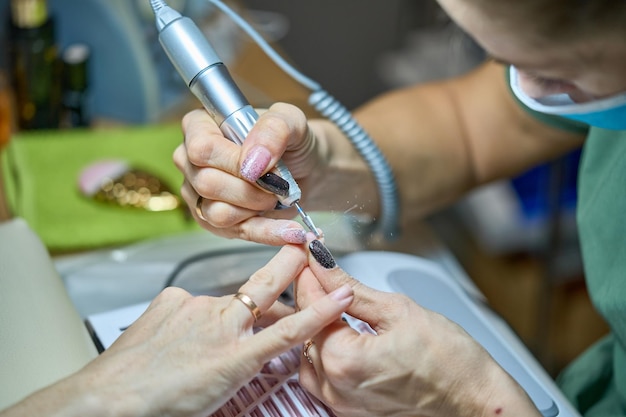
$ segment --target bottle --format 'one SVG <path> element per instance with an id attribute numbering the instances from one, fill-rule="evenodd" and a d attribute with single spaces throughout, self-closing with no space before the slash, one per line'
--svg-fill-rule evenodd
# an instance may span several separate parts
<path id="1" fill-rule="evenodd" d="M 9 79 L 7 67 L 6 63 L 7 61 L 5 52 L 7 48 L 3 48 L 0 52 L 0 152 L 9 143 L 14 129 L 13 110 L 13 101 L 11 85 Z M 4 39 L 2 39 L 3 43 L 2 44 L 4 47 Z"/>
<path id="2" fill-rule="evenodd" d="M 60 104 L 61 93 L 60 64 L 56 42 L 54 22 L 48 12 L 48 6 L 46 0 L 11 0 L 11 18 L 8 39 L 10 65 L 15 102 L 16 121 L 18 130 L 59 128 Z"/>
<path id="3" fill-rule="evenodd" d="M 9 143 L 13 130 L 13 126 L 12 95 L 10 86 L 7 75 L 4 68 L 0 67 L 0 151 Z"/>
<path id="4" fill-rule="evenodd" d="M 67 46 L 62 54 L 62 76 L 63 82 L 61 128 L 88 127 L 91 123 L 91 100 L 89 89 L 88 66 L 90 54 L 90 49 L 86 44 L 78 43 Z"/>

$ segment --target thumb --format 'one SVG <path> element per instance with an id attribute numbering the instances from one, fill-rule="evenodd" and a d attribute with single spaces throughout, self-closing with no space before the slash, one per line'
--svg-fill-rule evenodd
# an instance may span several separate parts
<path id="1" fill-rule="evenodd" d="M 365 285 L 347 273 L 338 266 L 328 248 L 319 240 L 312 240 L 309 244 L 309 265 L 310 269 L 316 277 L 323 289 L 328 293 L 344 285 L 349 285 L 354 290 L 354 300 L 348 309 L 347 313 L 370 324 L 374 329 L 381 328 L 386 328 L 386 321 L 390 319 L 387 314 L 382 314 L 384 311 L 388 313 L 394 311 L 391 294 L 373 289 Z"/>

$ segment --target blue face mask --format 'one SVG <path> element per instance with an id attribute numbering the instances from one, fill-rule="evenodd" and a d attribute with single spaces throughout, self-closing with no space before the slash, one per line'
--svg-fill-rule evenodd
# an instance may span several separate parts
<path id="1" fill-rule="evenodd" d="M 519 85 L 518 74 L 515 68 L 510 66 L 510 83 L 512 90 L 517 98 L 523 103 L 531 109 L 542 113 L 558 115 L 585 123 L 592 126 L 613 130 L 626 130 L 626 93 L 621 93 L 610 97 L 583 103 L 576 103 L 566 94 L 555 94 L 535 99 L 530 97 L 523 92 Z"/>

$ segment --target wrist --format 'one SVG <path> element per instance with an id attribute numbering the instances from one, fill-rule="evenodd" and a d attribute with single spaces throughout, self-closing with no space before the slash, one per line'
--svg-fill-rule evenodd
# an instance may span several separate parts
<path id="1" fill-rule="evenodd" d="M 64 379 L 35 392 L 7 409 L 0 411 L 0 417 L 16 417 L 28 415 L 45 415 L 51 417 L 81 417 L 85 416 L 96 417 L 121 417 L 111 411 L 111 405 L 115 403 L 107 401 L 97 392 L 91 391 L 78 374 L 74 374 Z"/>
<path id="2" fill-rule="evenodd" d="M 478 388 L 474 395 L 474 403 L 476 406 L 477 413 L 470 415 L 479 415 L 483 417 L 509 417 L 522 415 L 528 417 L 541 417 L 541 414 L 523 388 L 502 368 L 495 361 L 490 360 L 488 365 L 484 367 L 485 373 L 482 384 L 471 385 Z"/>
<path id="3" fill-rule="evenodd" d="M 309 127 L 316 138 L 317 146 L 316 150 L 318 163 L 306 182 L 307 192 L 307 207 L 316 210 L 323 210 L 350 211 L 354 214 L 365 214 L 374 217 L 378 211 L 378 189 L 370 168 L 351 142 L 335 124 L 326 120 L 317 119 L 309 122 Z"/>

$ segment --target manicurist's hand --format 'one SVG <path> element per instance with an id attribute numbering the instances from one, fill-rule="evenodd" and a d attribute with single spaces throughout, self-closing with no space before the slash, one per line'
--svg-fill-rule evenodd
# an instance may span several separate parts
<path id="1" fill-rule="evenodd" d="M 293 309 L 276 301 L 297 275 L 311 275 L 304 247 L 285 246 L 267 265 L 254 274 L 240 289 L 241 298 L 229 297 L 192 296 L 180 288 L 167 288 L 151 304 L 145 313 L 108 349 L 79 372 L 56 384 L 33 395 L 0 415 L 4 417 L 45 415 L 50 416 L 172 416 L 206 416 L 215 411 L 260 371 L 267 361 L 300 344 L 340 317 L 352 300 L 352 289 L 346 285 L 326 297 L 319 297 L 306 308 L 294 313 Z M 265 327 L 255 334 L 253 326 Z"/>
<path id="2" fill-rule="evenodd" d="M 310 243 L 310 269 L 313 274 L 301 275 L 297 281 L 297 303 L 302 309 L 321 299 L 329 292 L 347 284 L 354 289 L 354 300 L 348 310 L 349 314 L 368 323 L 378 334 L 359 334 L 343 321 L 336 321 L 314 337 L 305 350 L 310 362 L 303 358 L 300 379 L 303 386 L 331 407 L 340 417 L 353 416 L 448 416 L 541 416 L 530 399 L 515 381 L 493 361 L 489 354 L 460 327 L 442 316 L 421 307 L 404 295 L 381 292 L 363 285 L 339 268 L 323 244 L 317 239 Z"/>
<path id="3" fill-rule="evenodd" d="M 181 190 L 182 195 L 199 224 L 206 229 L 221 236 L 248 240 L 273 245 L 305 242 L 305 232 L 298 222 L 286 219 L 295 217 L 294 210 L 274 210 L 278 201 L 275 195 L 259 188 L 254 182 L 274 167 L 281 157 L 303 190 L 307 179 L 319 163 L 319 143 L 308 127 L 304 113 L 292 105 L 278 103 L 263 112 L 241 147 L 227 140 L 205 110 L 192 111 L 185 116 L 182 123 L 185 140 L 175 151 L 174 160 L 179 170 L 184 174 L 185 180 Z"/>

